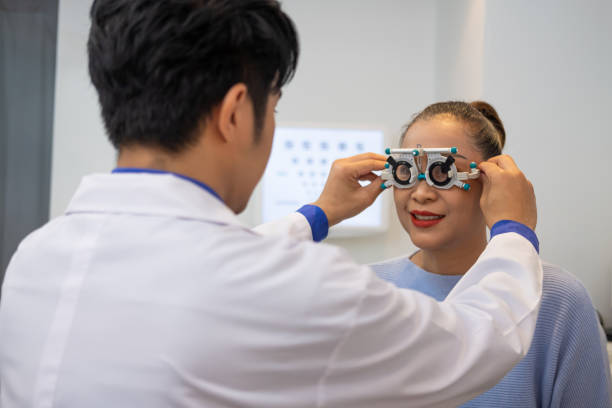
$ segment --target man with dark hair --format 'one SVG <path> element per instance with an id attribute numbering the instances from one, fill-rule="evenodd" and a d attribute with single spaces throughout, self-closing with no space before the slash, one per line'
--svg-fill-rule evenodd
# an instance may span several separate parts
<path id="1" fill-rule="evenodd" d="M 197 142 L 199 125 L 203 125 L 234 84 L 243 83 L 248 90 L 254 112 L 257 140 L 264 126 L 265 110 L 270 94 L 278 95 L 281 89 L 292 77 L 296 68 L 299 51 L 297 34 L 291 21 L 278 7 L 265 0 L 239 2 L 195 1 L 150 2 L 136 1 L 96 1 L 91 10 L 91 27 L 88 45 L 90 77 L 98 92 L 104 122 L 111 141 L 117 149 L 127 145 L 140 144 L 159 147 L 172 152 L 178 152 Z"/>
<path id="2" fill-rule="evenodd" d="M 273 141 L 275 106 L 295 70 L 299 53 L 297 35 L 292 22 L 275 0 L 95 0 L 92 9 L 88 48 L 91 79 L 97 90 L 107 134 L 118 151 L 118 167 L 110 174 L 85 176 L 66 212 L 26 238 L 11 260 L 4 283 L 0 311 L 0 405 L 4 407 L 366 407 L 449 406 L 464 402 L 496 383 L 528 350 L 537 317 L 541 291 L 542 270 L 537 252 L 535 199 L 531 185 L 509 157 L 501 156 L 480 165 L 484 183 L 481 204 L 493 237 L 484 253 L 444 302 L 391 286 L 332 246 L 313 243 L 324 239 L 329 227 L 364 210 L 380 195 L 380 180 L 372 171 L 383 169 L 386 157 L 371 153 L 336 161 L 320 199 L 280 221 L 251 230 L 241 225 L 235 215 L 243 210 L 266 165 Z M 359 180 L 372 182 L 363 188 Z"/>

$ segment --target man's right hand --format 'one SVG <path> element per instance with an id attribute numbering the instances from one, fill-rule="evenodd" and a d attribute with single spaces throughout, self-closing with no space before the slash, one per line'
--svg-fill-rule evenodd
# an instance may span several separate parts
<path id="1" fill-rule="evenodd" d="M 381 188 L 381 179 L 372 171 L 384 170 L 386 162 L 386 156 L 374 153 L 364 153 L 358 155 L 334 161 L 322 193 L 316 202 L 312 203 L 322 209 L 327 216 L 330 227 L 348 218 L 355 216 L 371 205 L 384 189 Z M 362 187 L 359 181 L 370 181 L 368 185 Z"/>
<path id="2" fill-rule="evenodd" d="M 481 171 L 481 179 L 483 183 L 483 190 L 480 203 L 487 225 L 490 229 L 496 222 L 503 220 L 511 220 L 519 222 L 535 230 L 537 219 L 537 211 L 535 193 L 531 183 L 520 170 L 512 158 L 507 155 L 500 155 L 492 158 L 485 162 L 480 163 L 478 167 Z"/>

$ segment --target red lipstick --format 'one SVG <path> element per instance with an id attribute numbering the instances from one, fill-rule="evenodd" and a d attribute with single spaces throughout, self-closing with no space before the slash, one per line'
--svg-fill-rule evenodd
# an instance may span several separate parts
<path id="1" fill-rule="evenodd" d="M 416 227 L 421 228 L 428 228 L 433 226 L 441 222 L 444 217 L 444 215 L 437 214 L 426 211 L 419 211 L 415 210 L 410 212 L 412 222 Z"/>

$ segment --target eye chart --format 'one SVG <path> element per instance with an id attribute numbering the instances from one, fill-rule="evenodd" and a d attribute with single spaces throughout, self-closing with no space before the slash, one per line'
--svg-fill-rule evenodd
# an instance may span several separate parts
<path id="1" fill-rule="evenodd" d="M 301 206 L 315 201 L 322 191 L 334 160 L 368 152 L 382 153 L 384 149 L 384 133 L 378 130 L 317 128 L 279 127 L 276 131 L 270 159 L 262 180 L 262 222 L 268 222 L 296 211 Z M 387 226 L 383 219 L 383 206 L 380 197 L 373 205 L 357 216 L 343 222 L 333 229 L 344 235 L 357 235 L 384 230 Z"/>

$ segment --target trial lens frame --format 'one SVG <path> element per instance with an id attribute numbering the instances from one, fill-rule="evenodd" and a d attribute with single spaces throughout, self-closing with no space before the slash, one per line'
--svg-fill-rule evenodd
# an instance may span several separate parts
<path id="1" fill-rule="evenodd" d="M 415 148 L 402 148 L 392 149 L 388 148 L 384 151 L 388 156 L 385 170 L 381 173 L 381 177 L 384 181 L 380 187 L 384 189 L 393 186 L 404 189 L 414 187 L 419 180 L 425 180 L 431 186 L 441 189 L 449 189 L 454 186 L 458 187 L 466 191 L 470 190 L 470 184 L 463 182 L 472 179 L 477 179 L 480 173 L 475 162 L 470 163 L 470 172 L 459 172 L 456 167 L 454 155 L 458 153 L 458 149 L 454 147 L 446 148 L 423 148 L 419 145 Z M 425 173 L 419 173 L 421 167 L 421 159 L 425 153 L 427 157 L 427 165 Z"/>

